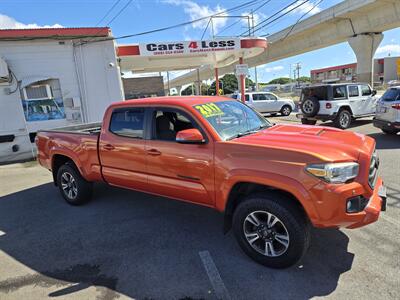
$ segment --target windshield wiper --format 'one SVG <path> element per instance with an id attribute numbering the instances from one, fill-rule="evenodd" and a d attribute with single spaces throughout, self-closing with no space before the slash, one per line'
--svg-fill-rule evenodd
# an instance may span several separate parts
<path id="1" fill-rule="evenodd" d="M 239 132 L 239 133 L 228 138 L 225 140 L 230 140 L 244 136 L 249 135 L 255 133 L 256 133 L 260 130 L 271 126 L 268 124 L 263 124 L 265 125 L 261 125 L 257 128 L 249 130 L 243 132 Z"/>

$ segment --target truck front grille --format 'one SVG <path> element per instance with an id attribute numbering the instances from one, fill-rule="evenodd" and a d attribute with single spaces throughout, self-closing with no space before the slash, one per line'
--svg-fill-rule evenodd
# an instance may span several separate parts
<path id="1" fill-rule="evenodd" d="M 371 188 L 374 188 L 376 181 L 378 172 L 379 162 L 379 158 L 376 150 L 374 150 L 373 154 L 370 161 L 368 182 Z"/>

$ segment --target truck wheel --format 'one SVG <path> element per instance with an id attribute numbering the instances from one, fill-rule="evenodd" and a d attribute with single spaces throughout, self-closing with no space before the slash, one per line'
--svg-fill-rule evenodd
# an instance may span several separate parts
<path id="1" fill-rule="evenodd" d="M 237 241 L 244 252 L 255 261 L 265 266 L 273 268 L 285 268 L 293 265 L 299 261 L 304 255 L 308 248 L 310 240 L 310 225 L 301 211 L 297 208 L 296 204 L 290 204 L 290 200 L 279 194 L 255 194 L 249 196 L 236 208 L 233 218 L 233 228 Z"/>
<path id="2" fill-rule="evenodd" d="M 334 120 L 334 126 L 341 129 L 346 129 L 350 127 L 352 121 L 352 117 L 350 112 L 346 109 L 341 109 L 338 114 Z"/>
<path id="3" fill-rule="evenodd" d="M 312 120 L 304 118 L 302 118 L 301 121 L 302 124 L 307 125 L 314 125 L 318 122 L 316 120 Z"/>
<path id="4" fill-rule="evenodd" d="M 318 113 L 320 106 L 318 98 L 317 98 L 313 96 L 307 98 L 303 101 L 301 102 L 300 106 L 301 110 L 305 116 L 309 117 L 313 117 Z"/>
<path id="5" fill-rule="evenodd" d="M 91 182 L 86 181 L 80 174 L 73 165 L 67 163 L 60 167 L 57 173 L 57 184 L 62 195 L 67 202 L 72 205 L 80 205 L 87 202 L 91 200 L 93 187 Z"/>
<path id="6" fill-rule="evenodd" d="M 288 105 L 284 105 L 281 109 L 280 113 L 284 116 L 289 116 L 292 111 L 292 108 Z"/>

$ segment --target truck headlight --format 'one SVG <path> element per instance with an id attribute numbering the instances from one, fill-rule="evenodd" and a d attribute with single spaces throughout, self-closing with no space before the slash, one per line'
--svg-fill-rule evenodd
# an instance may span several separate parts
<path id="1" fill-rule="evenodd" d="M 338 163 L 316 164 L 308 165 L 306 168 L 307 172 L 330 183 L 344 183 L 348 181 L 357 177 L 359 170 L 359 164 L 352 162 L 345 162 L 343 163 Z"/>

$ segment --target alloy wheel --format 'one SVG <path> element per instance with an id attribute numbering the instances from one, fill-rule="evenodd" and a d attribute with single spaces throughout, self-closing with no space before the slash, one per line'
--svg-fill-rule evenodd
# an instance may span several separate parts
<path id="1" fill-rule="evenodd" d="M 266 211 L 252 211 L 245 219 L 243 223 L 243 231 L 247 241 L 252 248 L 264 256 L 273 257 L 280 256 L 286 252 L 289 246 L 289 234 L 284 224 L 278 217 L 271 213 Z"/>
<path id="2" fill-rule="evenodd" d="M 61 186 L 63 191 L 68 198 L 72 200 L 76 198 L 78 194 L 78 191 L 76 182 L 73 176 L 68 172 L 64 172 L 61 177 Z"/>
<path id="3" fill-rule="evenodd" d="M 305 100 L 303 104 L 303 109 L 304 113 L 310 114 L 311 113 L 312 113 L 314 106 L 313 102 L 310 100 Z"/>

